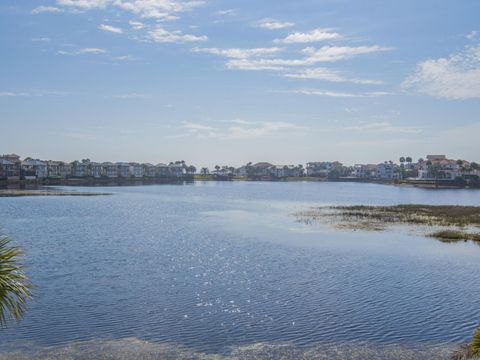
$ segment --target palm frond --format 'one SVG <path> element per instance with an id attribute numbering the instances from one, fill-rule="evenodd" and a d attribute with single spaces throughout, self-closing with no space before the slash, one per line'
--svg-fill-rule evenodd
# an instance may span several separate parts
<path id="1" fill-rule="evenodd" d="M 475 332 L 471 345 L 472 349 L 475 355 L 480 355 L 480 328 Z"/>
<path id="2" fill-rule="evenodd" d="M 21 319 L 26 309 L 26 302 L 31 296 L 32 285 L 30 283 L 28 278 L 24 272 L 24 268 L 19 262 L 24 253 L 20 248 L 9 246 L 11 240 L 6 237 L 0 237 L 0 327 L 5 327 L 8 321 L 13 320 L 17 321 Z"/>

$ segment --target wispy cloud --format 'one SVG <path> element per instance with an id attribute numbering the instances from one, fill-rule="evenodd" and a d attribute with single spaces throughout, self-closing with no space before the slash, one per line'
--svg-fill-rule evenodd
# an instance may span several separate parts
<path id="1" fill-rule="evenodd" d="M 85 10 L 114 8 L 123 10 L 145 18 L 155 18 L 165 20 L 173 20 L 177 18 L 176 14 L 179 13 L 189 11 L 197 7 L 204 5 L 205 1 L 194 0 L 192 1 L 168 0 L 57 0 L 57 4 L 63 6 L 81 10 Z"/>
<path id="2" fill-rule="evenodd" d="M 330 29 L 324 29 L 318 28 L 320 29 L 315 29 L 308 32 L 296 32 L 289 34 L 286 38 L 282 39 L 276 39 L 275 42 L 288 44 L 295 43 L 308 43 L 324 41 L 329 40 L 336 40 L 342 38 L 342 35 Z"/>
<path id="3" fill-rule="evenodd" d="M 312 66 L 322 62 L 332 62 L 349 59 L 361 55 L 377 53 L 391 50 L 391 48 L 384 47 L 377 45 L 371 46 L 361 46 L 357 47 L 345 46 L 324 46 L 318 49 L 310 47 L 301 50 L 305 57 L 297 59 L 281 59 L 277 58 L 271 59 L 235 59 L 227 62 L 227 67 L 232 69 L 247 70 L 282 70 L 286 67 Z"/>
<path id="4" fill-rule="evenodd" d="M 344 76 L 337 71 L 327 68 L 322 67 L 320 68 L 310 68 L 304 69 L 300 71 L 284 74 L 285 77 L 303 79 L 308 79 L 321 80 L 333 82 L 348 82 L 357 84 L 378 85 L 384 83 L 381 81 L 364 79 L 350 78 Z"/>
<path id="5" fill-rule="evenodd" d="M 63 10 L 57 7 L 51 6 L 38 6 L 31 11 L 32 14 L 51 13 L 58 13 L 63 12 Z"/>
<path id="6" fill-rule="evenodd" d="M 284 22 L 280 21 L 270 18 L 265 18 L 254 24 L 258 27 L 270 30 L 276 30 L 280 29 L 289 28 L 295 26 L 295 23 L 291 22 Z"/>
<path id="7" fill-rule="evenodd" d="M 119 99 L 136 99 L 147 98 L 148 96 L 144 94 L 136 93 L 127 93 L 125 94 L 121 94 L 113 95 L 112 98 Z"/>
<path id="8" fill-rule="evenodd" d="M 418 64 L 414 73 L 403 82 L 402 86 L 406 89 L 412 89 L 417 92 L 439 98 L 444 98 L 454 100 L 476 98 L 480 98 L 480 46 L 468 46 L 463 51 L 449 55 L 448 57 L 436 59 L 431 59 L 423 61 Z"/>
<path id="9" fill-rule="evenodd" d="M 133 29 L 138 31 L 139 30 L 143 29 L 145 26 L 145 24 L 141 22 L 132 20 L 131 21 L 130 19 L 129 24 Z"/>
<path id="10" fill-rule="evenodd" d="M 236 9 L 226 9 L 224 10 L 220 10 L 215 12 L 215 15 L 218 16 L 234 16 L 238 15 L 238 10 Z"/>
<path id="11" fill-rule="evenodd" d="M 108 53 L 108 51 L 104 49 L 100 48 L 81 48 L 83 49 L 69 50 L 71 51 L 63 50 L 58 51 L 59 54 L 64 55 L 72 56 L 79 55 L 90 55 L 88 54 L 95 55 L 104 54 Z"/>
<path id="12" fill-rule="evenodd" d="M 285 49 L 277 47 L 261 48 L 251 48 L 247 49 L 235 48 L 228 48 L 224 49 L 216 48 L 199 48 L 197 47 L 192 49 L 192 52 L 201 53 L 206 53 L 229 58 L 241 59 L 245 59 L 253 57 L 270 55 L 278 53 Z"/>
<path id="13" fill-rule="evenodd" d="M 478 32 L 476 31 L 471 31 L 470 33 L 466 35 L 466 38 L 470 40 L 473 40 L 477 38 L 478 34 Z"/>
<path id="14" fill-rule="evenodd" d="M 332 91 L 319 89 L 301 89 L 297 90 L 285 91 L 288 93 L 317 96 L 325 97 L 348 98 L 364 98 L 377 97 L 389 95 L 393 95 L 391 93 L 378 91 L 379 92 L 365 92 L 361 93 L 343 92 Z"/>
<path id="15" fill-rule="evenodd" d="M 420 127 L 402 126 L 393 125 L 389 122 L 383 121 L 385 122 L 360 122 L 354 125 L 344 127 L 343 130 L 351 131 L 366 132 L 371 132 L 394 133 L 398 133 L 417 134 L 423 131 Z"/>
<path id="16" fill-rule="evenodd" d="M 156 28 L 147 32 L 147 38 L 155 42 L 162 43 L 174 43 L 197 42 L 204 42 L 208 40 L 208 37 L 204 35 L 199 36 L 190 34 L 184 34 L 180 31 L 169 31 L 158 25 Z"/>
<path id="17" fill-rule="evenodd" d="M 234 125 L 224 128 L 216 127 L 200 123 L 186 122 L 182 123 L 182 129 L 188 132 L 188 134 L 196 136 L 200 138 L 233 139 L 251 139 L 292 134 L 292 132 L 303 132 L 307 128 L 287 122 L 252 122 L 235 120 L 230 122 L 234 124 Z"/>
<path id="18" fill-rule="evenodd" d="M 115 33 L 120 34 L 124 33 L 123 32 L 123 30 L 121 28 L 105 24 L 101 24 L 98 28 L 103 31 Z"/>
<path id="19" fill-rule="evenodd" d="M 30 90 L 28 91 L 0 91 L 0 97 L 33 97 L 54 96 L 66 96 L 70 94 L 69 92 L 52 90 Z"/>

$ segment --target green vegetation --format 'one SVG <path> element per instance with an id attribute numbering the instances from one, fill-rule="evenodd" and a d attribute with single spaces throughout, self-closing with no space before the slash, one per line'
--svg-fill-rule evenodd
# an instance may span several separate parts
<path id="1" fill-rule="evenodd" d="M 477 329 L 474 335 L 472 342 L 469 344 L 464 345 L 460 350 L 453 354 L 452 359 L 453 360 L 471 360 L 480 359 L 480 328 L 478 329 Z"/>
<path id="2" fill-rule="evenodd" d="M 480 207 L 474 206 L 429 205 L 407 204 L 409 205 L 379 206 L 366 206 L 362 205 L 354 206 L 342 206 L 330 207 L 330 209 L 336 210 L 342 217 L 353 220 L 358 219 L 369 219 L 376 220 L 388 223 L 398 223 L 419 224 L 432 225 L 455 226 L 464 226 L 473 225 L 480 226 Z"/>
<path id="3" fill-rule="evenodd" d="M 456 230 L 440 230 L 429 235 L 429 236 L 446 242 L 450 242 L 465 241 L 469 240 L 477 242 L 480 242 L 480 233 L 469 233 L 464 231 Z"/>
<path id="4" fill-rule="evenodd" d="M 480 355 L 480 327 L 475 333 L 471 344 L 473 352 L 476 356 Z"/>
<path id="5" fill-rule="evenodd" d="M 312 209 L 295 214 L 299 222 L 310 224 L 317 222 L 327 222 L 334 223 L 337 228 L 344 229 L 376 231 L 385 230 L 387 226 L 396 224 L 438 226 L 450 227 L 434 232 L 428 236 L 445 241 L 464 241 L 468 240 L 480 242 L 480 233 L 468 232 L 465 227 L 480 227 L 480 207 L 473 206 L 425 205 L 411 204 L 413 205 L 373 206 L 358 205 L 348 206 L 330 206 Z"/>
<path id="6" fill-rule="evenodd" d="M 0 237 L 0 327 L 6 326 L 8 320 L 20 320 L 24 313 L 26 308 L 26 300 L 31 297 L 31 290 L 32 286 L 23 271 L 24 267 L 19 263 L 19 259 L 22 257 L 23 253 L 18 247 L 9 247 L 10 239 L 4 237 Z"/>

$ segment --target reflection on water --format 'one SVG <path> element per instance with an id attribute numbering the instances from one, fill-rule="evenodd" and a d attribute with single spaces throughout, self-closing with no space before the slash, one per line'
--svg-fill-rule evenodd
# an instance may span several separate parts
<path id="1" fill-rule="evenodd" d="M 291 214 L 308 207 L 329 204 L 392 204 L 409 202 L 440 204 L 480 204 L 480 192 L 465 190 L 429 190 L 365 184 L 298 183 L 209 183 L 183 186 L 150 186 L 126 188 L 93 188 L 86 191 L 114 192 L 112 197 L 6 198 L 0 199 L 0 227 L 25 249 L 29 275 L 38 287 L 24 321 L 0 332 L 0 349 L 6 352 L 31 342 L 50 351 L 71 351 L 95 349 L 113 351 L 126 342 L 128 348 L 133 340 L 115 340 L 129 338 L 146 340 L 146 351 L 177 351 L 180 347 L 157 344 L 180 344 L 187 353 L 229 354 L 234 357 L 240 349 L 247 355 L 253 344 L 289 343 L 293 346 L 252 346 L 266 354 L 278 351 L 305 352 L 322 345 L 322 354 L 349 347 L 318 344 L 368 343 L 361 351 L 386 352 L 402 351 L 405 359 L 415 358 L 408 351 L 420 354 L 431 344 L 457 345 L 470 339 L 480 322 L 480 248 L 470 243 L 447 244 L 415 234 L 396 231 L 373 233 L 334 230 L 329 227 L 311 227 L 299 224 Z M 97 339 L 114 339 L 110 342 L 101 342 Z"/>
<path id="2" fill-rule="evenodd" d="M 290 344 L 275 344 L 259 343 L 243 346 L 232 346 L 225 354 L 210 354 L 197 352 L 180 345 L 167 343 L 157 344 L 143 341 L 133 338 L 105 341 L 74 342 L 64 346 L 43 348 L 32 346 L 26 350 L 0 354 L 0 360 L 48 360 L 52 359 L 61 360 L 73 359 L 80 360 L 135 360 L 174 359 L 205 360 L 272 360 L 276 359 L 293 360 L 299 359 L 308 360 L 434 360 L 449 360 L 456 349 L 445 346 L 426 346 L 414 348 L 408 348 L 397 345 L 371 345 L 363 343 L 353 344 L 323 344 L 306 348 L 300 348 Z"/>

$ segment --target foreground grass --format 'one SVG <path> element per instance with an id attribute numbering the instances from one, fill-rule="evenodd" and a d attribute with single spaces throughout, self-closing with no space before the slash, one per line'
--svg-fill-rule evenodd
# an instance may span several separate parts
<path id="1" fill-rule="evenodd" d="M 477 329 L 474 335 L 473 339 L 471 343 L 464 346 L 452 356 L 452 360 L 471 360 L 480 359 L 480 328 L 478 329 Z"/>

